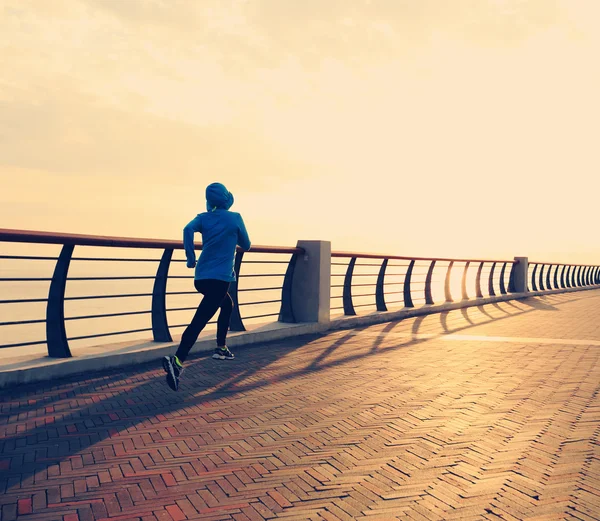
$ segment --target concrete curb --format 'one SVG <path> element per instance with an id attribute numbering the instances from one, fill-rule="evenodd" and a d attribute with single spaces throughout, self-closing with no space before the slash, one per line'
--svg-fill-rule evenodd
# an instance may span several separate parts
<path id="1" fill-rule="evenodd" d="M 18 367 L 0 368 L 0 389 L 12 387 L 17 385 L 51 380 L 83 373 L 141 364 L 156 361 L 158 367 L 160 357 L 174 352 L 177 342 L 164 343 L 142 342 L 111 344 L 110 350 L 90 352 L 90 348 L 73 349 L 73 358 L 63 359 L 52 359 L 46 356 L 11 365 Z M 233 348 L 255 344 L 275 341 L 310 334 L 321 334 L 332 330 L 349 329 L 464 308 L 511 300 L 520 300 L 533 297 L 598 289 L 598 285 L 586 288 L 573 288 L 510 294 L 492 297 L 477 298 L 461 301 L 430 305 L 385 312 L 377 312 L 367 315 L 343 317 L 337 318 L 328 323 L 310 323 L 292 324 L 274 323 L 251 331 L 229 334 L 228 345 Z M 214 347 L 214 338 L 198 340 L 193 349 L 193 354 L 211 351 Z"/>

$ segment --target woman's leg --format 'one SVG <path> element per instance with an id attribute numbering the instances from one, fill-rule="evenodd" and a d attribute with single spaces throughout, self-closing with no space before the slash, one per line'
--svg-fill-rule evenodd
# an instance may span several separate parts
<path id="1" fill-rule="evenodd" d="M 220 305 L 220 311 L 217 323 L 217 347 L 226 347 L 226 338 L 230 325 L 230 321 L 233 308 L 233 300 L 227 292 Z"/>
<path id="2" fill-rule="evenodd" d="M 177 358 L 183 363 L 187 357 L 189 352 L 203 329 L 217 311 L 227 292 L 229 287 L 229 283 L 225 281 L 208 279 L 204 280 L 195 280 L 195 288 L 204 295 L 190 324 L 183 333 L 180 345 L 176 353 Z"/>

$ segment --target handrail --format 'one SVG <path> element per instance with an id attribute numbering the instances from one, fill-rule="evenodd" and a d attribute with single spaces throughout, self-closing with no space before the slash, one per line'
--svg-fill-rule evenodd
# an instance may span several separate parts
<path id="1" fill-rule="evenodd" d="M 9 229 L 0 229 L 0 241 L 11 242 L 20 242 L 42 244 L 52 244 L 86 246 L 124 247 L 133 248 L 178 249 L 183 249 L 183 242 L 178 240 L 152 239 L 141 239 L 122 237 L 101 236 L 80 234 L 62 233 Z M 253 253 L 275 253 L 304 254 L 304 249 L 296 247 L 281 247 L 253 245 L 251 249 Z M 194 245 L 197 250 L 202 249 L 202 244 L 198 242 Z M 237 251 L 242 251 L 239 247 Z"/>
<path id="2" fill-rule="evenodd" d="M 27 324 L 46 324 L 45 338 L 30 342 L 0 343 L 0 348 L 20 347 L 28 345 L 47 345 L 49 357 L 71 357 L 69 341 L 148 331 L 152 331 L 154 341 L 167 342 L 172 341 L 170 329 L 183 327 L 187 324 L 168 325 L 167 312 L 194 309 L 189 307 L 167 307 L 167 298 L 173 295 L 196 294 L 195 291 L 167 291 L 167 280 L 190 278 L 180 275 L 169 275 L 169 267 L 175 262 L 185 262 L 185 259 L 172 259 L 174 249 L 183 250 L 183 242 L 175 240 L 144 239 L 9 229 L 0 229 L 0 243 L 56 244 L 63 247 L 57 257 L 26 255 L 0 255 L 0 259 L 26 260 L 30 261 L 43 259 L 55 261 L 54 276 L 12 277 L 1 277 L 0 282 L 50 282 L 48 298 L 0 300 L 0 304 L 19 304 L 31 302 L 46 302 L 46 318 L 2 321 L 0 326 L 15 326 Z M 270 317 L 278 317 L 280 321 L 295 322 L 291 301 L 292 278 L 296 260 L 307 253 L 301 247 L 252 246 L 250 254 L 290 254 L 290 261 L 250 260 L 244 262 L 250 265 L 287 264 L 288 268 L 285 274 L 272 272 L 239 274 L 244 250 L 238 247 L 235 259 L 236 281 L 230 285 L 230 293 L 235 305 L 231 323 L 231 331 L 245 331 L 243 319 L 249 320 Z M 156 275 L 106 276 L 68 276 L 71 261 L 91 261 L 138 261 L 157 263 Z M 87 314 L 75 316 L 65 316 L 65 302 L 71 300 L 140 297 L 152 297 L 151 308 L 147 310 Z M 71 320 L 104 318 L 114 316 L 138 315 L 151 314 L 151 327 L 139 328 L 73 336 L 68 336 L 65 324 Z M 119 293 L 67 296 L 65 292 L 67 281 L 111 281 L 118 280 L 137 281 L 142 280 L 155 280 L 152 292 Z M 163 251 L 161 259 L 107 258 L 100 256 L 73 256 L 74 249 L 80 246 L 154 249 Z M 238 288 L 239 277 L 250 278 L 263 277 L 283 277 L 283 285 L 275 287 L 270 283 L 263 287 Z M 249 302 L 238 302 L 238 292 L 281 290 L 281 299 L 256 297 Z M 280 302 L 280 309 L 275 312 L 260 312 L 242 317 L 239 307 L 265 305 L 275 305 Z M 196 251 L 203 248 L 199 240 L 195 245 Z"/>
<path id="3" fill-rule="evenodd" d="M 600 284 L 600 267 L 587 265 L 525 262 L 523 266 L 519 259 L 509 260 L 488 260 L 402 256 L 392 255 L 336 251 L 331 253 L 332 257 L 349 259 L 348 265 L 344 262 L 331 264 L 338 266 L 346 266 L 346 273 L 334 273 L 333 277 L 344 277 L 343 295 L 333 295 L 332 299 L 343 299 L 343 306 L 330 308 L 338 310 L 343 309 L 344 315 L 355 315 L 357 307 L 374 306 L 379 312 L 388 310 L 387 304 L 396 303 L 403 303 L 405 308 L 414 307 L 414 297 L 424 300 L 426 306 L 435 304 L 432 288 L 434 270 L 445 272 L 443 281 L 443 298 L 446 303 L 454 302 L 460 293 L 461 300 L 470 300 L 467 284 L 467 273 L 476 269 L 476 275 L 474 281 L 474 298 L 484 298 L 484 290 L 489 297 L 518 292 L 515 288 L 515 271 L 529 266 L 530 272 L 526 277 L 528 281 L 525 291 L 530 283 L 533 291 L 581 287 Z M 386 284 L 386 275 L 392 259 L 400 259 L 410 262 L 402 266 L 407 268 L 405 273 L 395 273 L 394 276 L 404 277 L 402 282 L 395 281 Z M 372 297 L 370 293 L 353 294 L 353 287 L 375 287 L 374 301 L 358 304 L 353 298 Z M 452 271 L 457 262 L 463 264 L 459 290 L 452 287 Z M 420 269 L 427 268 L 426 275 L 420 271 L 416 276 L 424 280 L 413 280 L 413 269 L 417 260 L 422 262 Z M 380 266 L 378 274 L 372 273 L 355 273 L 357 267 L 376 267 Z M 391 285 L 403 285 L 402 291 L 385 292 Z M 357 259 L 374 259 L 381 261 L 380 265 L 376 262 L 357 264 Z M 403 299 L 387 302 L 387 295 L 403 295 Z M 363 284 L 364 277 L 377 278 L 376 282 Z M 484 266 L 490 269 L 485 274 L 487 282 L 482 281 Z M 558 266 L 562 266 L 561 281 L 558 282 Z M 361 284 L 353 284 L 357 277 L 361 277 Z M 552 282 L 552 271 L 554 267 L 554 286 Z M 332 289 L 340 286 L 333 283 Z M 440 266 L 439 261 L 448 263 Z M 567 266 L 566 280 L 564 271 Z"/>
<path id="4" fill-rule="evenodd" d="M 183 250 L 183 241 L 60 233 L 0 228 L 0 242 L 62 245 L 59 256 L 0 255 L 0 259 L 25 260 L 51 260 L 56 262 L 53 275 L 0 277 L 0 282 L 50 282 L 48 298 L 31 298 L 0 300 L 0 304 L 46 302 L 46 319 L 4 320 L 0 326 L 40 323 L 46 323 L 46 339 L 38 341 L 1 344 L 0 348 L 47 344 L 49 355 L 55 357 L 70 357 L 68 341 L 152 330 L 154 341 L 171 342 L 170 329 L 183 327 L 187 324 L 168 325 L 167 312 L 194 310 L 188 306 L 167 305 L 167 299 L 175 295 L 192 295 L 195 291 L 167 291 L 167 280 L 188 278 L 178 274 L 169 275 L 169 268 L 175 263 L 185 263 L 185 259 L 173 259 L 173 250 Z M 579 264 L 541 263 L 531 261 L 480 259 L 421 257 L 342 251 L 332 251 L 330 257 L 349 259 L 330 263 L 334 266 L 346 266 L 345 273 L 331 273 L 331 288 L 342 288 L 342 295 L 333 295 L 330 299 L 342 299 L 342 306 L 329 309 L 343 309 L 344 315 L 355 315 L 358 308 L 373 306 L 380 312 L 388 311 L 388 305 L 401 303 L 408 309 L 424 301 L 426 307 L 442 299 L 447 303 L 495 296 L 532 291 L 600 285 L 600 266 Z M 230 328 L 236 331 L 245 331 L 244 320 L 277 316 L 280 322 L 296 322 L 292 292 L 294 276 L 297 265 L 306 271 L 306 266 L 298 261 L 303 257 L 307 260 L 306 251 L 299 247 L 254 246 L 249 254 L 291 254 L 290 260 L 246 260 L 243 249 L 237 248 L 234 266 L 237 280 L 249 278 L 251 287 L 238 288 L 237 281 L 230 286 L 230 293 L 235 305 Z M 65 321 L 142 314 L 151 314 L 151 328 L 113 331 L 99 334 L 67 337 Z M 111 275 L 93 276 L 77 274 L 73 277 L 68 276 L 70 261 L 129 261 L 157 263 L 155 275 Z M 127 298 L 132 297 L 152 297 L 151 309 L 127 311 L 112 310 L 108 313 L 79 314 L 65 317 L 65 302 L 75 300 Z M 74 296 L 65 294 L 67 281 L 106 281 L 123 280 L 143 280 L 155 280 L 152 292 L 116 293 Z M 162 250 L 162 258 L 114 258 L 110 255 L 72 255 L 77 246 L 133 248 Z M 245 268 L 253 264 L 287 264 L 286 273 L 247 273 Z M 279 313 L 266 313 L 261 310 L 251 316 L 242 316 L 239 309 L 248 306 L 271 305 L 280 302 Z M 250 291 L 268 291 L 282 291 L 279 300 L 264 294 L 248 301 L 238 302 L 238 294 Z M 256 277 L 284 277 L 282 285 L 275 288 L 271 278 L 265 287 L 254 287 Z M 443 296 L 432 289 L 443 282 Z M 363 273 L 365 267 L 377 268 L 377 273 Z M 203 248 L 199 240 L 195 245 L 196 251 Z M 390 264 L 394 259 L 407 262 Z M 338 277 L 344 277 L 343 284 L 338 284 Z M 359 264 L 358 259 L 373 259 Z M 374 278 L 371 284 L 365 277 Z"/>
<path id="5" fill-rule="evenodd" d="M 557 289 L 574 288 L 600 284 L 600 267 L 595 265 L 577 264 L 549 263 L 534 262 L 530 260 L 529 265 L 531 273 L 528 274 L 528 279 L 531 284 L 533 291 Z"/>
<path id="6" fill-rule="evenodd" d="M 445 258 L 428 257 L 403 256 L 380 254 L 362 253 L 358 252 L 332 251 L 331 256 L 338 258 L 342 257 L 345 258 L 349 257 L 362 258 L 378 259 L 418 261 L 424 261 L 459 262 L 468 262 L 505 263 L 518 264 L 519 261 L 514 259 L 510 260 L 478 259 Z"/>
<path id="7" fill-rule="evenodd" d="M 482 272 L 484 265 L 491 265 L 486 286 L 488 294 L 493 297 L 497 295 L 496 285 L 501 296 L 511 292 L 511 282 L 516 268 L 520 263 L 518 259 L 509 260 L 440 258 L 390 255 L 353 252 L 335 251 L 331 253 L 331 258 L 345 258 L 350 259 L 345 274 L 332 274 L 333 277 L 344 276 L 343 295 L 331 297 L 334 299 L 343 298 L 343 306 L 331 309 L 343 309 L 345 315 L 356 315 L 355 308 L 374 305 L 378 311 L 387 311 L 387 304 L 402 302 L 406 308 L 414 307 L 413 291 L 422 292 L 426 305 L 434 304 L 432 288 L 433 278 L 433 273 L 436 268 L 446 271 L 443 284 L 445 303 L 456 301 L 451 291 L 452 269 L 457 263 L 463 263 L 460 296 L 464 301 L 469 299 L 466 284 L 468 267 L 478 265 L 475 283 L 475 298 L 483 298 L 481 287 Z M 404 289 L 389 293 L 396 296 L 401 293 L 403 297 L 402 301 L 386 302 L 386 285 L 385 281 L 387 268 L 394 265 L 387 264 L 389 260 L 402 260 L 409 261 L 403 282 L 394 282 L 387 285 L 402 284 Z M 365 273 L 354 274 L 355 267 L 379 266 L 375 263 L 369 264 L 357 264 L 357 259 L 375 259 L 382 261 L 377 278 L 377 282 L 373 284 L 353 284 L 355 277 L 373 277 L 375 274 Z M 375 286 L 375 301 L 371 303 L 358 304 L 354 302 L 354 297 L 370 297 L 370 294 L 353 295 L 352 289 L 359 286 Z M 426 276 L 424 281 L 413 281 L 413 270 L 417 261 L 429 263 Z M 507 266 L 510 266 L 510 271 L 508 285 L 505 280 Z M 499 277 L 495 275 L 495 269 L 497 265 L 501 265 Z M 440 262 L 447 262 L 448 266 L 437 264 Z M 334 284 L 332 288 L 340 287 Z M 421 283 L 424 287 L 420 288 Z"/>
<path id="8" fill-rule="evenodd" d="M 528 260 L 528 264 L 533 265 L 533 264 L 544 265 L 556 265 L 565 266 L 584 267 L 588 267 L 593 265 L 587 264 L 576 264 L 572 263 L 550 262 L 545 262 Z"/>

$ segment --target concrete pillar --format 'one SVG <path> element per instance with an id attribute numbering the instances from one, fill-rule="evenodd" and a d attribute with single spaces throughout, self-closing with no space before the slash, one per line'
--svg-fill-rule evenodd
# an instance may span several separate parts
<path id="1" fill-rule="evenodd" d="M 307 322 L 330 323 L 331 254 L 331 241 L 315 241 L 299 240 L 297 246 L 304 249 L 306 253 L 298 258 L 295 266 L 292 284 L 292 308 L 294 316 L 297 322 Z"/>
<path id="2" fill-rule="evenodd" d="M 514 280 L 514 293 L 523 293 L 528 292 L 528 257 L 515 257 L 514 259 L 519 262 L 515 265 Z"/>

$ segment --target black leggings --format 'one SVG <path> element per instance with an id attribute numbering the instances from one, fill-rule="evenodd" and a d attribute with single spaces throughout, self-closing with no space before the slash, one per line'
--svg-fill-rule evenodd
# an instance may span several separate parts
<path id="1" fill-rule="evenodd" d="M 182 335 L 181 342 L 176 355 L 182 363 L 186 359 L 189 352 L 196 341 L 200 333 L 217 311 L 220 308 L 217 324 L 217 346 L 222 347 L 226 345 L 226 336 L 229 328 L 231 315 L 233 308 L 233 302 L 228 292 L 230 283 L 225 281 L 213 279 L 203 279 L 194 281 L 195 289 L 204 295 L 191 322 Z"/>

